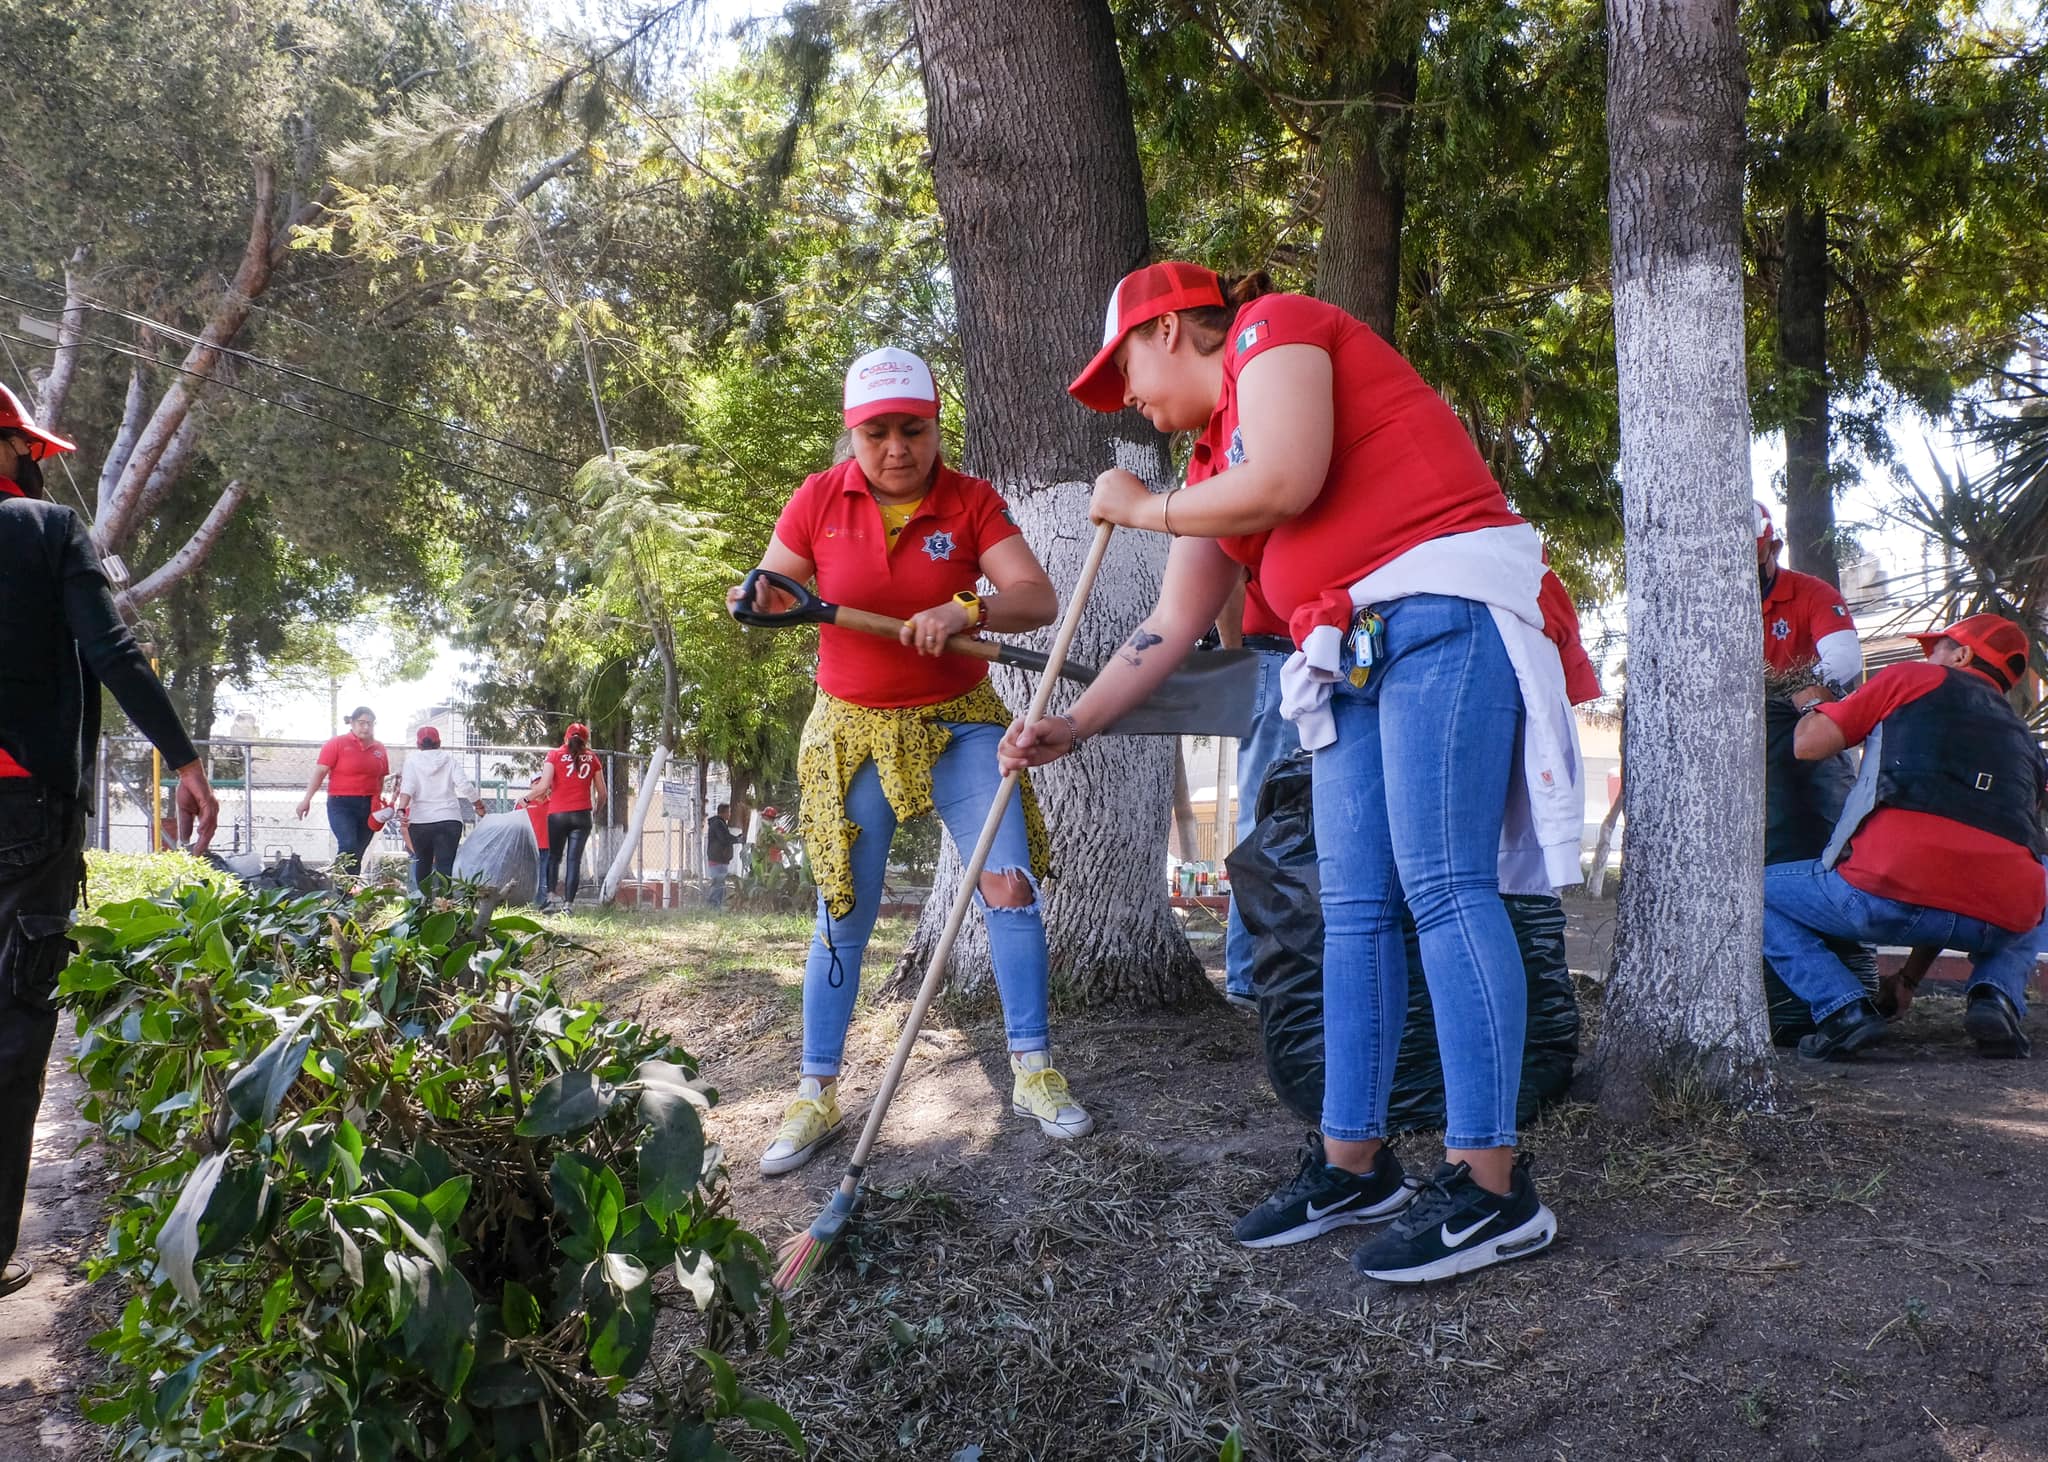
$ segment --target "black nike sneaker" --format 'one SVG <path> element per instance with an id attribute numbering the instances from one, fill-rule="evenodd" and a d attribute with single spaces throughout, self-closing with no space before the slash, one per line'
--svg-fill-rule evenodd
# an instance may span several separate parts
<path id="1" fill-rule="evenodd" d="M 1383 1233 L 1360 1248 L 1353 1256 L 1353 1266 L 1366 1277 L 1392 1283 L 1422 1283 L 1451 1277 L 1535 1253 L 1550 1244 L 1558 1231 L 1555 1216 L 1536 1196 L 1524 1157 L 1514 1167 L 1510 1193 L 1501 1197 L 1482 1188 L 1471 1178 L 1468 1164 L 1442 1164 L 1408 1209 Z"/>
<path id="2" fill-rule="evenodd" d="M 1327 1164 L 1322 1135 L 1311 1131 L 1302 1145 L 1297 1174 L 1233 1226 L 1234 1238 L 1248 1248 L 1276 1247 L 1301 1242 L 1341 1226 L 1372 1223 L 1389 1217 L 1407 1206 L 1415 1195 L 1391 1146 L 1382 1145 L 1371 1171 L 1361 1176 Z"/>

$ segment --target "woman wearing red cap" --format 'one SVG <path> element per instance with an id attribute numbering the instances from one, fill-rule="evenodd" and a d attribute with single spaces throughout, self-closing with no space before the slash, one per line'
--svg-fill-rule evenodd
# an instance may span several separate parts
<path id="1" fill-rule="evenodd" d="M 1362 1273 L 1398 1283 L 1442 1278 L 1536 1251 L 1556 1229 L 1513 1150 L 1527 994 L 1523 961 L 1500 894 L 1577 882 L 1580 824 L 1577 749 L 1558 645 L 1546 631 L 1542 545 L 1506 502 L 1457 417 L 1390 346 L 1346 312 L 1310 298 L 1273 292 L 1262 274 L 1227 282 L 1193 264 L 1163 263 L 1127 275 L 1112 296 L 1102 349 L 1069 390 L 1105 413 L 1134 406 L 1160 430 L 1199 432 L 1185 485 L 1161 496 L 1121 469 L 1097 478 L 1094 519 L 1174 535 L 1158 606 L 1070 714 L 1015 728 L 1003 744 L 1004 765 L 1037 764 L 1068 752 L 1143 696 L 1186 652 L 1248 571 L 1299 647 L 1283 671 L 1284 707 L 1313 755 L 1314 812 L 1325 927 L 1325 1107 L 1294 1177 L 1235 1226 L 1238 1240 L 1255 1248 L 1297 1242 L 1341 1225 L 1395 1220 L 1353 1258 Z M 1384 1142 L 1391 1082 L 1408 999 L 1399 909 L 1404 896 L 1415 920 L 1435 1012 L 1447 1095 L 1446 1161 L 1418 1194 Z"/>
<path id="2" fill-rule="evenodd" d="M 566 729 L 563 745 L 547 753 L 541 774 L 525 802 L 544 801 L 547 805 L 546 875 L 539 908 L 547 912 L 555 887 L 562 887 L 565 906 L 573 907 L 579 887 L 581 857 L 593 825 L 593 809 L 603 809 L 607 792 L 604 774 L 595 756 L 588 751 L 588 726 L 578 721 Z"/>
<path id="3" fill-rule="evenodd" d="M 421 726 L 416 734 L 416 750 L 406 758 L 400 773 L 396 809 L 406 817 L 416 885 L 422 895 L 429 893 L 429 878 L 437 874 L 444 882 L 452 879 L 455 859 L 463 831 L 462 809 L 466 803 L 481 818 L 486 807 L 458 758 L 443 748 L 437 727 Z"/>
<path id="4" fill-rule="evenodd" d="M 878 913 L 891 842 L 899 821 L 936 811 L 959 848 L 972 845 L 996 792 L 995 747 L 1011 717 L 978 660 L 941 653 L 947 637 L 983 628 L 1013 634 L 1049 624 L 1058 606 L 1046 575 L 989 482 L 955 472 L 941 461 L 937 391 L 926 363 L 908 351 L 885 347 L 854 360 L 845 377 L 844 419 L 853 440 L 851 458 L 807 479 L 783 510 L 760 567 L 816 585 L 826 598 L 906 620 L 899 644 L 827 625 L 820 629 L 817 697 L 799 753 L 802 840 L 819 889 L 819 914 L 805 975 L 803 1052 L 797 1095 L 760 1163 L 764 1174 L 785 1173 L 807 1162 L 841 1130 L 836 1088 L 866 945 Z M 1028 792 L 1009 807 L 978 889 L 1004 1014 L 1013 1074 L 1012 1109 L 1055 1137 L 1083 1136 L 1093 1125 L 1049 1060 L 1047 947 L 1035 886 L 1046 869 L 1044 830 Z M 755 604 L 766 612 L 785 607 L 764 583 Z M 996 591 L 984 598 L 974 592 L 984 577 Z"/>

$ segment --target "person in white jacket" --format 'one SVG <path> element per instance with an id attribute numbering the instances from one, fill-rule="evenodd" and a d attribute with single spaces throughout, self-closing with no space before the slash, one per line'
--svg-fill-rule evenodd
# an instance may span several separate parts
<path id="1" fill-rule="evenodd" d="M 415 883 L 422 895 L 430 892 L 429 877 L 437 874 L 445 881 L 452 878 L 455 858 L 463 832 L 463 804 L 469 803 L 479 818 L 485 814 L 485 804 L 456 756 L 442 748 L 438 728 L 423 725 L 416 735 L 417 750 L 406 758 L 399 775 L 399 792 L 395 805 L 406 818 L 411 840 Z"/>

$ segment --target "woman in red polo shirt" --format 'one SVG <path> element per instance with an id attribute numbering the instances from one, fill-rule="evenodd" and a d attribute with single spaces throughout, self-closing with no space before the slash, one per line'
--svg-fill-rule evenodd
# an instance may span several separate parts
<path id="1" fill-rule="evenodd" d="M 1174 534 L 1159 605 L 1068 716 L 1015 728 L 1002 748 L 1005 765 L 1038 764 L 1069 751 L 1147 692 L 1194 643 L 1247 567 L 1299 648 L 1283 669 L 1283 704 L 1314 757 L 1314 808 L 1324 922 L 1325 1100 L 1320 1133 L 1305 1146 L 1297 1175 L 1236 1225 L 1236 1237 L 1254 1248 L 1297 1242 L 1339 1225 L 1396 1220 L 1353 1259 L 1368 1276 L 1404 1283 L 1441 1278 L 1536 1251 L 1552 1239 L 1556 1223 L 1513 1156 L 1527 983 L 1500 891 L 1510 849 L 1544 890 L 1577 879 L 1576 744 L 1557 645 L 1544 632 L 1542 545 L 1506 502 L 1456 415 L 1392 348 L 1345 311 L 1306 297 L 1276 293 L 1262 275 L 1229 282 L 1196 265 L 1164 263 L 1127 275 L 1112 297 L 1102 350 L 1069 390 L 1086 405 L 1108 413 L 1134 405 L 1160 430 L 1199 432 L 1185 486 L 1161 496 L 1121 469 L 1099 477 L 1091 511 L 1096 520 Z M 1417 1194 L 1382 1139 L 1408 992 L 1399 913 L 1403 895 L 1414 916 L 1435 1011 L 1447 1093 L 1446 1162 Z"/>
<path id="2" fill-rule="evenodd" d="M 317 763 L 296 814 L 304 820 L 323 782 L 327 783 L 326 813 L 338 847 L 333 869 L 337 873 L 356 873 L 376 834 L 370 818 L 390 770 L 387 750 L 374 736 L 376 717 L 368 706 L 359 706 L 349 714 L 349 730 L 330 739 L 319 751 Z"/>
<path id="3" fill-rule="evenodd" d="M 588 748 L 588 727 L 578 721 L 567 728 L 563 745 L 548 752 L 541 772 L 525 801 L 546 803 L 545 876 L 538 907 L 548 910 L 554 888 L 562 887 L 565 905 L 573 908 L 579 887 L 581 857 L 593 826 L 593 809 L 603 809 L 608 791 L 601 765 Z"/>
<path id="4" fill-rule="evenodd" d="M 1050 623 L 1057 596 L 990 483 L 955 472 L 941 461 L 937 390 L 925 361 L 907 351 L 885 347 L 854 360 L 845 377 L 844 420 L 852 436 L 852 458 L 805 480 L 779 518 L 761 568 L 815 584 L 824 597 L 906 620 L 899 644 L 827 625 L 820 630 L 817 698 L 799 752 L 803 844 L 819 889 L 819 914 L 805 975 L 803 1053 L 797 1095 L 760 1163 L 764 1174 L 788 1172 L 808 1162 L 841 1128 L 836 1085 L 868 940 L 879 909 L 891 842 L 900 820 L 936 811 L 959 849 L 971 847 L 996 792 L 995 748 L 1011 716 L 976 659 L 942 654 L 947 637 L 980 628 L 1015 634 Z M 1013 1074 L 1012 1109 L 1055 1138 L 1084 1136 L 1093 1125 L 1048 1057 L 1048 952 L 1036 893 L 1047 841 L 1028 792 L 1009 807 L 978 889 L 1004 1012 Z M 787 606 L 764 584 L 756 606 L 771 612 Z M 973 592 L 983 577 L 995 587 L 987 598 Z"/>

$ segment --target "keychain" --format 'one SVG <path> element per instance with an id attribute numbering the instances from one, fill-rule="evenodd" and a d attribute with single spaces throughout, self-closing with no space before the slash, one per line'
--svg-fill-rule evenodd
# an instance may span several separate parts
<path id="1" fill-rule="evenodd" d="M 1384 640 L 1385 620 L 1375 611 L 1368 609 L 1360 612 L 1354 623 L 1350 638 L 1350 644 L 1353 666 L 1349 673 L 1349 682 L 1353 688 L 1362 688 L 1367 684 L 1371 671 L 1383 656 L 1385 649 Z"/>

